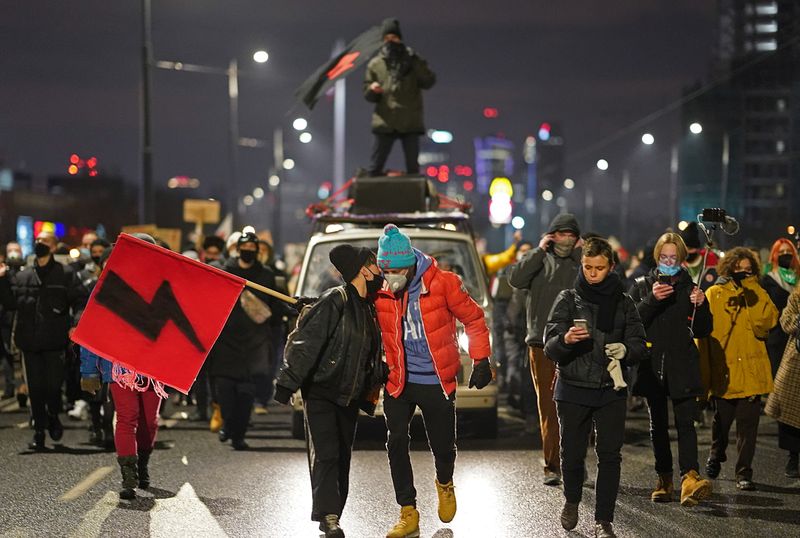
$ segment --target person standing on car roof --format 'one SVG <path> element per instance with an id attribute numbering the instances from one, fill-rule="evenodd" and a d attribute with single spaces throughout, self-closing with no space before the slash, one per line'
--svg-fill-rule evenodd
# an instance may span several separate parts
<path id="1" fill-rule="evenodd" d="M 412 247 L 410 239 L 393 224 L 388 224 L 379 239 L 377 261 L 387 281 L 375 301 L 389 373 L 384 394 L 384 413 L 388 431 L 387 450 L 396 499 L 401 508 L 400 521 L 387 533 L 387 538 L 402 538 L 419 535 L 419 516 L 409 451 L 409 426 L 417 406 L 421 410 L 436 469 L 435 484 L 438 496 L 438 513 L 440 520 L 446 523 L 452 520 L 456 512 L 456 500 L 453 482 L 453 474 L 456 455 L 455 400 L 458 373 L 461 363 L 455 331 L 456 319 L 464 325 L 469 341 L 469 354 L 474 362 L 468 387 L 484 388 L 492 380 L 489 335 L 482 308 L 470 297 L 459 277 L 453 273 L 439 269 L 434 259 Z"/>
<path id="2" fill-rule="evenodd" d="M 407 174 L 419 174 L 419 138 L 424 132 L 422 90 L 430 89 L 436 83 L 436 77 L 427 64 L 417 53 L 403 43 L 399 23 L 396 19 L 388 18 L 382 22 L 383 45 L 379 52 L 367 65 L 364 83 L 364 96 L 366 100 L 375 104 L 372 120 L 372 130 L 375 138 L 368 172 L 372 177 L 384 174 L 383 169 L 395 140 L 399 139 L 403 147 Z"/>
<path id="3" fill-rule="evenodd" d="M 577 220 L 572 214 L 564 213 L 555 217 L 536 249 L 530 251 L 515 265 L 509 268 L 508 279 L 511 286 L 528 291 L 527 304 L 527 343 L 529 347 L 530 364 L 537 395 L 544 460 L 544 484 L 554 486 L 561 483 L 561 469 L 559 451 L 559 424 L 553 394 L 554 381 L 556 371 L 555 364 L 544 354 L 544 333 L 550 310 L 561 291 L 572 287 L 577 276 L 581 259 L 581 249 L 578 241 L 580 232 Z"/>
<path id="4" fill-rule="evenodd" d="M 339 522 L 348 495 L 350 463 L 359 408 L 373 415 L 380 387 L 386 380 L 386 366 L 380 358 L 380 341 L 372 298 L 384 282 L 376 263 L 375 254 L 365 247 L 357 248 L 343 243 L 332 249 L 328 257 L 346 284 L 327 290 L 300 318 L 297 329 L 290 334 L 285 353 L 285 361 L 275 389 L 275 400 L 286 405 L 295 391 L 302 390 L 313 501 L 311 519 L 320 522 L 320 528 L 327 538 L 344 538 Z"/>

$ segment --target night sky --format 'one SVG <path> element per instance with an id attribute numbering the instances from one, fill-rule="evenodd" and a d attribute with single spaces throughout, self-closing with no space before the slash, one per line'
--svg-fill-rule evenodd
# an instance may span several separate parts
<path id="1" fill-rule="evenodd" d="M 544 121 L 560 123 L 567 148 L 567 173 L 582 186 L 598 157 L 606 157 L 613 165 L 638 158 L 640 129 L 599 150 L 587 151 L 635 121 L 679 98 L 683 87 L 708 75 L 715 39 L 715 5 L 712 0 L 627 1 L 568 0 L 560 1 L 305 1 L 171 1 L 153 0 L 154 57 L 222 67 L 237 57 L 243 75 L 240 81 L 240 136 L 270 139 L 275 126 L 290 128 L 292 118 L 307 116 L 314 139 L 309 145 L 287 140 L 287 152 L 298 164 L 287 180 L 313 190 L 331 177 L 332 103 L 323 98 L 311 113 L 294 102 L 294 89 L 329 57 L 336 38 L 350 39 L 388 15 L 399 18 L 406 43 L 423 56 L 438 75 L 438 84 L 426 94 L 426 126 L 453 131 L 453 164 L 473 164 L 473 137 L 500 132 L 519 144 Z M 139 136 L 140 30 L 139 1 L 28 1 L 0 3 L 0 159 L 39 178 L 66 170 L 69 153 L 98 156 L 102 168 L 120 173 L 134 183 L 140 175 Z M 202 180 L 198 195 L 222 197 L 229 171 L 227 136 L 227 84 L 224 77 L 154 70 L 153 95 L 155 183 L 161 189 L 173 175 L 188 175 Z M 666 189 L 668 146 L 680 136 L 680 112 L 673 112 L 651 126 L 657 140 L 649 162 L 639 164 L 632 191 L 633 203 L 647 201 L 649 192 Z M 347 80 L 347 173 L 368 162 L 370 105 L 361 95 L 362 68 Z M 264 183 L 272 159 L 270 149 L 240 149 L 242 194 Z M 271 54 L 268 64 L 253 64 L 252 52 L 262 47 Z M 484 106 L 498 107 L 499 119 L 487 120 L 481 114 Z M 389 163 L 399 167 L 401 149 L 397 146 Z"/>

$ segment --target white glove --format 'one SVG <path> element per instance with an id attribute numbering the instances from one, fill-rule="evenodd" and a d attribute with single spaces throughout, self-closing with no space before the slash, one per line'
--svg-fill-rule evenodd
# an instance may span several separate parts
<path id="1" fill-rule="evenodd" d="M 626 353 L 626 346 L 621 343 L 611 343 L 605 345 L 605 350 L 606 356 L 610 359 L 619 361 L 625 357 Z"/>
<path id="2" fill-rule="evenodd" d="M 616 359 L 611 359 L 607 369 L 614 383 L 614 390 L 622 390 L 628 386 L 624 379 L 620 361 Z"/>

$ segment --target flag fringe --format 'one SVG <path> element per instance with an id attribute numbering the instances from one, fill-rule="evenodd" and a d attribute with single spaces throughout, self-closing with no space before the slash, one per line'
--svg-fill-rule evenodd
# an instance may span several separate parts
<path id="1" fill-rule="evenodd" d="M 145 392 L 152 386 L 153 389 L 160 398 L 165 399 L 169 397 L 162 382 L 150 378 L 135 371 L 124 367 L 116 362 L 112 362 L 112 377 L 113 381 L 123 388 L 140 392 Z"/>

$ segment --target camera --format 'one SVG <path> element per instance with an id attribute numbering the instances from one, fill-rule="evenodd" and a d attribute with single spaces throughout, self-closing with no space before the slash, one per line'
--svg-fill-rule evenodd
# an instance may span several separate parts
<path id="1" fill-rule="evenodd" d="M 726 222 L 727 213 L 726 213 L 725 209 L 719 208 L 704 208 L 702 212 L 701 220 L 705 222 L 724 223 Z"/>

